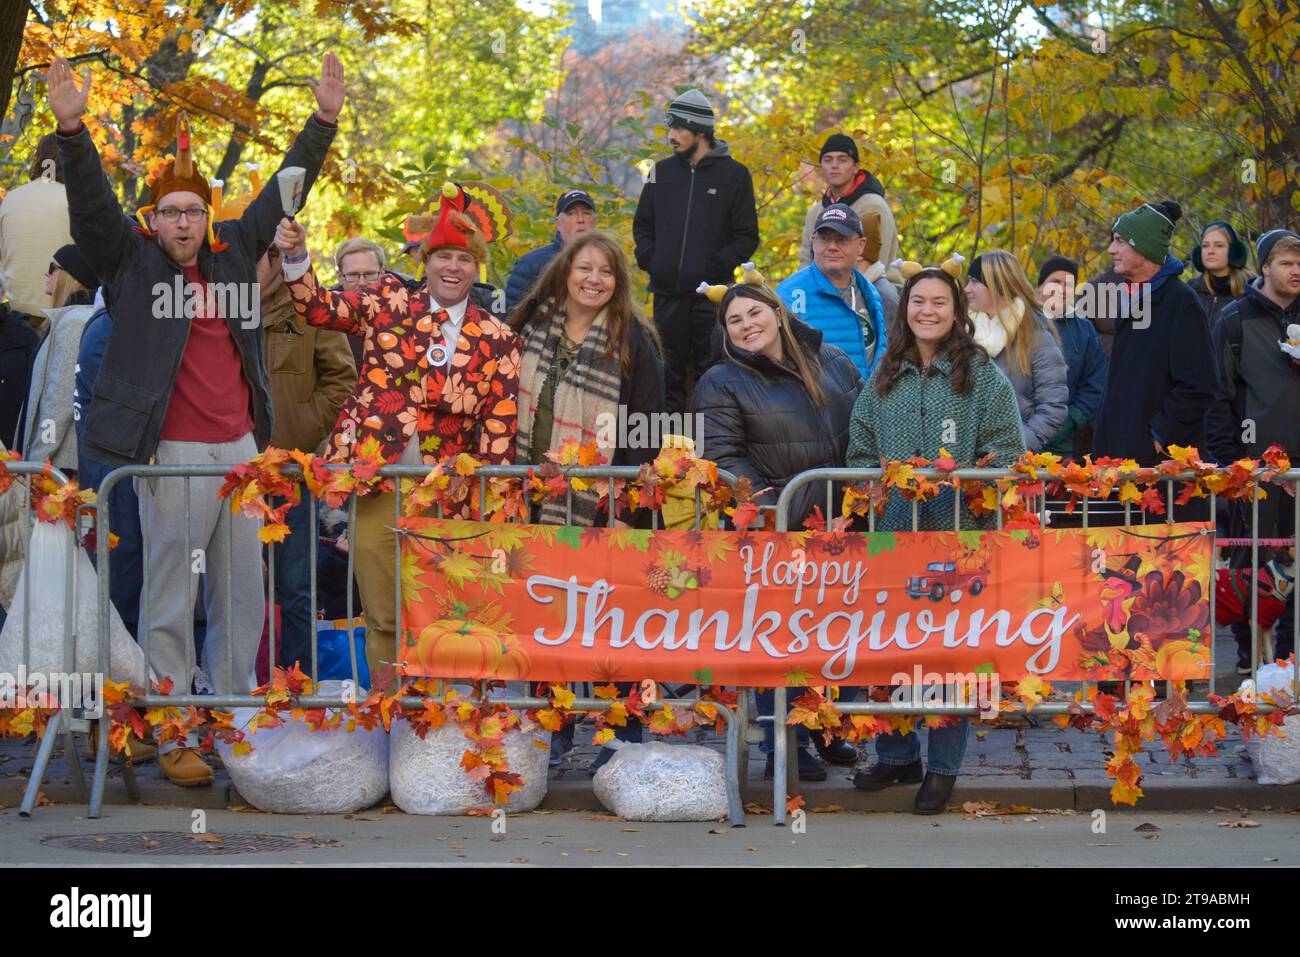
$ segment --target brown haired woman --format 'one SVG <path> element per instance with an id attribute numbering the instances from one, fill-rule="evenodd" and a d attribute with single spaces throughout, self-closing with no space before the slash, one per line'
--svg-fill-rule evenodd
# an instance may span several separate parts
<path id="1" fill-rule="evenodd" d="M 771 506 L 792 477 L 811 469 L 843 466 L 848 442 L 850 416 L 863 380 L 856 364 L 842 349 L 824 342 L 820 331 L 792 317 L 775 292 L 760 281 L 734 285 L 722 296 L 717 319 L 723 327 L 722 348 L 724 358 L 701 376 L 692 396 L 692 411 L 702 414 L 703 455 L 722 468 L 751 481 L 755 490 L 770 489 L 760 501 Z M 797 756 L 800 781 L 825 780 L 828 771 L 806 748 L 808 735 L 800 728 Z M 817 501 L 820 485 L 807 485 L 791 505 L 788 528 L 799 529 Z M 818 750 L 827 761 L 852 767 L 858 752 L 850 743 L 817 739 Z M 771 690 L 757 693 L 758 713 L 769 716 L 774 708 Z M 771 723 L 765 725 L 763 752 L 768 755 L 767 776 L 773 771 Z"/>
<path id="2" fill-rule="evenodd" d="M 630 271 L 623 249 L 608 233 L 593 231 L 575 235 L 552 260 L 508 320 L 522 342 L 518 399 L 517 464 L 545 463 L 547 451 L 558 451 L 569 438 L 584 446 L 594 442 L 614 465 L 637 465 L 654 460 L 661 448 L 650 426 L 664 410 L 664 368 L 657 331 L 633 303 Z M 572 524 L 595 525 L 599 488 L 573 494 Z M 563 499 L 543 505 L 540 520 L 544 524 L 564 523 L 565 512 Z M 629 435 L 611 436 L 611 429 L 621 422 L 627 422 Z"/>
<path id="3" fill-rule="evenodd" d="M 614 465 L 637 465 L 654 460 L 660 448 L 655 424 L 665 405 L 664 368 L 657 331 L 634 305 L 629 267 L 621 246 L 605 232 L 578 233 L 557 253 L 508 320 L 522 342 L 518 399 L 517 464 L 539 464 L 571 438 L 583 445 L 595 442 Z M 587 526 L 597 524 L 596 504 L 601 490 L 597 487 L 573 494 L 572 524 Z M 551 764 L 560 765 L 573 743 L 573 724 L 568 724 L 552 737 Z M 542 524 L 565 524 L 564 499 L 543 504 L 538 519 Z M 614 731 L 620 740 L 642 741 L 642 725 L 633 718 Z M 588 770 L 593 773 L 613 756 L 613 749 L 604 746 Z M 610 429 L 624 421 L 630 434 L 610 437 Z M 630 524 L 632 515 L 622 515 L 620 524 Z M 619 685 L 620 694 L 627 694 L 630 687 Z"/>
<path id="4" fill-rule="evenodd" d="M 975 340 L 964 294 L 956 279 L 961 267 L 950 259 L 944 268 L 905 266 L 903 274 L 908 277 L 900 297 L 900 320 L 892 331 L 887 351 L 853 410 L 847 465 L 852 468 L 877 468 L 882 461 L 903 460 L 913 456 L 935 459 L 943 447 L 959 465 L 1011 466 L 1025 451 L 1015 392 L 1007 378 Z M 964 758 L 969 723 L 963 718 L 957 725 L 928 730 L 928 769 L 914 804 L 915 813 L 931 814 L 943 811 Z M 893 733 L 876 738 L 878 764 L 854 776 L 855 787 L 875 791 L 893 784 L 923 781 L 918 735 Z M 917 505 L 918 530 L 951 529 L 954 491 L 945 489 L 940 495 Z M 877 527 L 881 532 L 912 529 L 912 504 L 893 494 Z M 992 527 L 990 519 L 977 519 L 962 505 L 961 529 Z"/>

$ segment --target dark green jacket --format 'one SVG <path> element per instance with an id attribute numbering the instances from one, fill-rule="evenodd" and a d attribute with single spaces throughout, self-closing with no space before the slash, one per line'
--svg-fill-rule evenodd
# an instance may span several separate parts
<path id="1" fill-rule="evenodd" d="M 982 356 L 976 360 L 972 390 L 964 396 L 953 391 L 950 384 L 951 366 L 946 357 L 938 357 L 924 372 L 911 362 L 905 362 L 892 390 L 884 397 L 876 392 L 879 364 L 858 398 L 852 414 L 847 461 L 849 468 L 879 468 L 881 459 L 902 461 L 915 456 L 936 460 L 944 449 L 959 465 L 970 466 L 989 452 L 997 456 L 992 466 L 1008 467 L 1026 451 L 1016 394 L 1005 374 L 991 361 Z M 918 505 L 918 530 L 952 530 L 954 515 L 951 489 Z M 912 530 L 912 505 L 893 489 L 883 515 L 878 518 L 876 529 L 884 531 Z M 963 504 L 961 520 L 962 530 L 995 527 L 994 516 L 975 517 Z"/>

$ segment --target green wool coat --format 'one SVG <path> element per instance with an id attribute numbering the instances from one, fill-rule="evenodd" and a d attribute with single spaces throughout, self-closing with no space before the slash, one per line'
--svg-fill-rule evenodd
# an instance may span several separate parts
<path id="1" fill-rule="evenodd" d="M 993 363 L 982 356 L 975 359 L 974 384 L 968 395 L 958 395 L 950 386 L 951 365 L 946 357 L 937 357 L 926 372 L 906 360 L 891 392 L 883 397 L 876 392 L 877 369 L 859 396 L 851 417 L 847 464 L 851 468 L 879 468 L 881 459 L 902 461 L 915 456 L 938 459 L 942 447 L 960 466 L 970 466 L 990 452 L 997 456 L 990 467 L 1012 465 L 1026 450 L 1015 391 L 1005 374 Z M 918 530 L 952 530 L 954 517 L 952 490 L 946 489 L 936 497 L 917 505 Z M 912 507 L 896 490 L 891 490 L 890 498 L 875 527 L 883 531 L 912 530 Z M 997 527 L 995 515 L 976 517 L 962 504 L 961 529 L 968 530 Z"/>

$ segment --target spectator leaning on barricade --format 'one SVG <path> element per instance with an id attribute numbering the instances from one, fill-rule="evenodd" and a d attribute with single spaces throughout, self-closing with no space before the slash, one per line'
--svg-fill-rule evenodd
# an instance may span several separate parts
<path id="1" fill-rule="evenodd" d="M 238 219 L 212 225 L 210 185 L 196 169 L 187 118 L 180 114 L 176 154 L 150 181 L 150 204 L 139 211 L 139 231 L 124 217 L 82 118 L 91 82 L 79 89 L 67 61 L 59 57 L 48 72 L 48 100 L 58 120 L 58 140 L 67 182 L 72 235 L 109 293 L 115 318 L 85 422 L 82 447 L 96 460 L 112 467 L 136 463 L 230 465 L 248 460 L 271 439 L 272 412 L 259 324 L 236 305 L 256 286 L 256 260 L 271 242 L 283 210 L 277 183 L 269 184 Z M 185 481 L 137 478 L 142 523 L 149 531 L 147 606 L 152 669 L 159 680 L 170 679 L 175 693 L 189 693 L 193 682 L 187 631 L 194 611 L 191 548 L 204 550 L 207 659 L 218 694 L 246 694 L 252 690 L 254 663 L 265 610 L 258 521 L 233 513 L 217 496 L 222 477 L 191 479 L 187 531 Z M 344 95 L 343 70 L 334 54 L 326 54 L 315 93 L 318 108 L 285 157 L 284 165 L 305 168 L 304 197 L 309 192 L 333 138 Z M 186 786 L 212 783 L 212 771 L 189 743 L 168 742 L 159 758 L 171 782 Z"/>
<path id="2" fill-rule="evenodd" d="M 571 240 L 551 260 L 509 321 L 522 343 L 518 396 L 517 464 L 541 465 L 547 451 L 559 450 L 567 440 L 599 445 L 612 465 L 640 465 L 654 460 L 660 448 L 649 425 L 656 422 L 664 407 L 664 373 L 657 332 L 633 304 L 629 263 L 617 241 L 603 232 L 585 232 Z M 600 489 L 574 493 L 571 520 L 567 521 L 563 499 L 541 505 L 533 517 L 544 524 L 599 525 L 596 505 Z M 569 723 L 552 738 L 552 760 L 557 764 L 572 747 L 573 725 Z M 614 729 L 619 740 L 642 741 L 640 722 L 631 717 L 626 726 Z M 624 421 L 647 438 L 637 447 L 629 447 L 626 436 L 610 429 Z M 593 774 L 611 758 L 614 749 L 604 747 L 589 769 Z M 615 518 L 624 527 L 635 518 L 629 514 Z M 620 685 L 620 695 L 630 693 L 631 685 Z M 650 513 L 644 513 L 642 524 L 649 528 Z"/>
<path id="3" fill-rule="evenodd" d="M 1192 250 L 1191 263 L 1199 274 L 1189 284 L 1198 296 L 1212 332 L 1220 313 L 1227 304 L 1241 297 L 1253 276 L 1247 267 L 1248 249 L 1246 243 L 1239 239 L 1234 228 L 1225 221 L 1210 222 L 1202 231 L 1198 246 Z"/>
<path id="4" fill-rule="evenodd" d="M 408 219 L 408 233 L 419 235 L 425 263 L 425 284 L 411 292 L 397 275 L 385 274 L 377 283 L 353 292 L 333 292 L 319 284 L 306 250 L 306 233 L 300 222 L 282 221 L 275 241 L 298 315 L 311 325 L 366 337 L 361 373 L 330 437 L 328 455 L 336 461 L 349 461 L 359 454 L 375 455 L 386 464 L 430 465 L 465 452 L 491 465 L 513 464 L 515 451 L 516 401 L 520 355 L 517 337 L 509 327 L 469 301 L 470 287 L 487 255 L 485 240 L 467 209 L 472 200 L 463 189 L 448 182 L 427 212 Z M 357 498 L 354 565 L 366 616 L 366 654 L 371 676 L 395 658 L 395 545 L 393 493 L 365 495 Z M 458 517 L 471 518 L 467 505 Z"/>
<path id="5" fill-rule="evenodd" d="M 833 204 L 822 209 L 813 234 L 814 261 L 777 285 L 776 291 L 790 314 L 820 332 L 826 342 L 844 351 L 854 363 L 865 380 L 886 348 L 887 329 L 890 319 L 877 288 L 854 264 L 861 260 L 864 241 L 862 221 L 854 210 L 844 204 Z"/>
<path id="6" fill-rule="evenodd" d="M 506 309 L 512 313 L 529 293 L 547 266 L 573 236 L 596 229 L 595 202 L 589 193 L 581 189 L 570 189 L 561 194 L 556 203 L 555 226 L 555 236 L 550 244 L 533 250 L 519 257 L 509 275 L 505 289 Z"/>
<path id="7" fill-rule="evenodd" d="M 25 409 L 22 449 L 24 459 L 38 463 L 48 460 L 71 478 L 76 477 L 78 462 L 73 403 L 77 358 L 84 327 L 94 311 L 94 297 L 100 283 L 85 258 L 74 244 L 56 250 L 45 284 L 52 306 L 43 311 L 49 321 L 47 333 L 35 357 Z"/>
<path id="8" fill-rule="evenodd" d="M 753 184 L 749 170 L 730 155 L 728 144 L 714 137 L 715 115 L 704 94 L 692 89 L 675 99 L 667 108 L 668 142 L 675 154 L 656 163 L 641 191 L 633 224 L 636 262 L 649 276 L 654 320 L 665 349 L 666 409 L 671 413 L 686 410 L 688 379 L 698 379 L 711 363 L 715 310 L 709 301 L 695 291 L 701 282 L 731 282 L 736 266 L 749 260 L 759 244 L 759 231 Z"/>
<path id="9" fill-rule="evenodd" d="M 1042 314 L 1035 291 L 1018 260 L 1007 252 L 993 250 L 976 257 L 969 266 L 965 293 L 968 299 L 975 340 L 1009 378 L 1016 393 L 1027 449 L 1041 452 L 1067 420 L 1068 407 L 1067 367 L 1052 324 Z"/>
<path id="10" fill-rule="evenodd" d="M 56 135 L 52 131 L 40 139 L 31 159 L 28 182 L 7 192 L 0 202 L 0 268 L 8 275 L 10 303 L 14 310 L 37 317 L 49 304 L 48 292 L 43 292 L 47 266 L 54 252 L 72 242 L 69 226 L 68 200 Z"/>
<path id="11" fill-rule="evenodd" d="M 720 468 L 751 481 L 755 491 L 768 490 L 759 502 L 774 506 L 787 482 L 809 469 L 843 466 L 847 444 L 850 413 L 863 381 L 857 365 L 843 350 L 828 341 L 822 332 L 792 316 L 777 295 L 754 270 L 746 270 L 743 281 L 733 286 L 710 286 L 707 295 L 718 302 L 716 321 L 724 330 L 723 359 L 703 374 L 692 397 L 692 411 L 703 416 L 704 454 Z M 789 529 L 800 530 L 825 491 L 812 483 L 799 491 L 789 512 Z M 797 760 L 800 780 L 820 781 L 827 777 L 826 767 L 805 749 L 810 736 L 800 728 Z M 856 748 L 841 740 L 827 744 L 819 737 L 818 744 L 827 760 L 850 766 L 856 762 Z M 774 703 L 771 690 L 758 692 L 759 714 L 772 715 Z M 771 776 L 773 756 L 771 724 L 766 724 L 763 750 L 768 756 L 766 775 Z"/>
<path id="12" fill-rule="evenodd" d="M 344 333 L 315 328 L 300 321 L 284 281 L 279 249 L 272 247 L 258 262 L 265 350 L 274 415 L 271 446 L 317 453 L 336 422 L 343 403 L 357 382 L 357 369 Z M 298 662 L 306 672 L 311 667 L 311 639 L 317 618 L 311 601 L 310 570 L 316 559 L 317 528 L 312 524 L 310 503 L 306 494 L 284 516 L 290 533 L 283 541 L 273 543 L 276 597 L 281 609 L 281 632 L 277 634 L 276 663 L 287 668 Z"/>
<path id="13" fill-rule="evenodd" d="M 119 537 L 110 562 L 110 598 L 129 633 L 138 640 L 139 611 L 143 578 L 142 543 L 138 500 L 132 480 L 116 481 L 109 494 L 109 528 Z M 94 311 L 83 328 L 76 363 L 73 416 L 78 446 L 78 479 L 81 486 L 98 492 L 104 478 L 113 468 L 94 459 L 84 447 L 85 424 L 93 392 L 113 326 L 103 286 L 97 293 Z M 98 560 L 94 548 L 87 548 L 91 561 Z"/>
<path id="14" fill-rule="evenodd" d="M 1039 270 L 1038 289 L 1045 316 L 1054 323 L 1067 368 L 1068 408 L 1066 420 L 1042 449 L 1069 459 L 1081 459 L 1086 450 L 1080 450 L 1078 439 L 1095 417 L 1105 390 L 1107 367 L 1106 357 L 1095 328 L 1090 321 L 1076 312 L 1076 286 L 1078 278 L 1078 263 L 1065 257 L 1053 256 L 1045 260 Z"/>
<path id="15" fill-rule="evenodd" d="M 884 462 L 917 456 L 934 460 L 944 448 L 959 466 L 1010 467 L 1026 450 L 1016 394 L 1008 378 L 977 343 L 964 294 L 957 280 L 961 264 L 951 259 L 939 268 L 905 262 L 900 270 L 906 281 L 901 294 L 903 309 L 883 359 L 863 389 L 853 410 L 847 459 L 849 468 L 877 468 Z M 865 790 L 879 790 L 894 783 L 922 783 L 914 804 L 917 813 L 934 814 L 944 810 L 964 757 L 970 723 L 964 717 L 954 726 L 928 729 L 928 768 L 923 780 L 918 736 L 914 733 L 881 735 L 876 738 L 878 764 L 854 776 L 854 785 Z M 916 506 L 919 530 L 952 529 L 954 508 L 951 488 Z M 881 531 L 906 531 L 912 528 L 912 504 L 892 495 L 876 527 Z M 962 504 L 961 529 L 994 528 L 995 515 L 976 517 Z"/>
<path id="16" fill-rule="evenodd" d="M 1263 235 L 1255 244 L 1262 276 L 1247 285 L 1243 297 L 1225 306 L 1213 334 L 1213 348 L 1220 375 L 1218 392 L 1207 416 L 1209 456 L 1225 465 L 1243 457 L 1257 457 L 1273 443 L 1282 446 L 1294 461 L 1300 460 L 1300 361 L 1282 350 L 1281 344 L 1289 339 L 1300 341 L 1288 328 L 1300 322 L 1300 234 L 1279 228 Z M 1260 538 L 1294 538 L 1294 500 L 1270 487 L 1268 496 L 1258 501 L 1258 534 Z M 1286 659 L 1292 649 L 1294 605 L 1288 599 L 1285 612 L 1275 625 L 1275 657 Z M 1252 529 L 1251 504 L 1243 501 L 1230 503 L 1230 536 L 1249 537 Z M 1251 627 L 1247 624 L 1232 626 L 1238 645 L 1237 672 L 1250 674 Z M 1233 548 L 1229 558 L 1231 568 L 1245 568 L 1251 565 L 1250 547 Z"/>
<path id="17" fill-rule="evenodd" d="M 890 264 L 901 255 L 896 225 L 891 207 L 885 198 L 884 187 L 872 173 L 860 168 L 859 150 L 853 139 L 842 132 L 829 135 L 821 148 L 819 166 L 828 188 L 807 212 L 799 254 L 799 264 L 802 269 L 814 260 L 813 236 L 817 229 L 818 220 L 825 209 L 834 204 L 848 205 L 866 222 L 874 213 L 879 219 L 878 253 L 874 260 L 870 258 L 856 266 L 865 273 L 874 261 Z"/>
<path id="18" fill-rule="evenodd" d="M 1112 229 L 1110 251 L 1116 273 L 1128 283 L 1116 326 L 1106 390 L 1094 432 L 1094 455 L 1134 460 L 1147 467 L 1164 458 L 1171 445 L 1205 447 L 1205 414 L 1215 394 L 1217 379 L 1207 319 L 1193 290 L 1179 278 L 1184 264 L 1167 252 L 1182 209 L 1174 202 L 1143 205 L 1119 217 Z M 1191 521 L 1203 510 L 1196 501 L 1179 507 L 1175 519 Z"/>

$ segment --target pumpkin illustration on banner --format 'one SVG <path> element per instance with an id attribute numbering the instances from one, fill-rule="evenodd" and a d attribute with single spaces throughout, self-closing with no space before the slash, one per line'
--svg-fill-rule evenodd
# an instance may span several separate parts
<path id="1" fill-rule="evenodd" d="M 493 602 L 471 610 L 467 602 L 456 600 L 447 611 L 445 617 L 426 625 L 415 638 L 407 631 L 401 659 L 403 673 L 448 677 L 500 677 L 509 680 L 526 675 L 529 665 L 527 653 L 508 629 L 511 616 Z"/>

